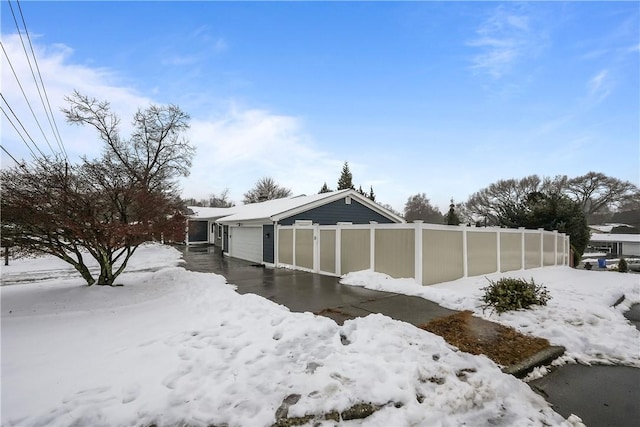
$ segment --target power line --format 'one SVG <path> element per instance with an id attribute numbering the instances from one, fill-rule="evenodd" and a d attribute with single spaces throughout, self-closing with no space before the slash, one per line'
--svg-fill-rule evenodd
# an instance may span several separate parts
<path id="1" fill-rule="evenodd" d="M 39 129 L 52 152 L 54 152 L 44 131 L 41 126 L 28 98 L 14 68 L 12 63 L 4 47 L 4 45 L 0 40 L 0 45 L 16 80 L 26 102 Z"/>
<path id="2" fill-rule="evenodd" d="M 39 85 L 28 53 L 25 44 L 20 27 L 15 14 L 11 1 L 8 1 L 14 21 L 30 70 L 47 119 L 52 130 L 54 130 L 54 137 L 56 137 L 55 131 L 48 111 Z M 21 89 L 26 101 L 47 144 L 52 153 L 55 155 L 55 151 L 51 145 L 42 128 L 28 99 L 24 90 L 10 61 L 7 53 L 3 46 L 2 46 L 6 57 L 10 64 L 15 77 Z M 42 152 L 33 139 L 29 137 L 40 153 Z M 66 150 L 62 150 L 66 158 Z M 27 30 L 25 25 L 25 32 L 28 36 Z M 23 23 L 24 21 L 24 17 L 22 17 Z M 35 54 L 34 56 L 34 63 L 35 61 Z M 20 123 L 23 128 L 25 127 Z M 18 117 L 14 113 L 14 116 Z M 41 75 L 40 78 L 42 82 Z M 58 143 L 59 147 L 60 143 Z"/>
<path id="3" fill-rule="evenodd" d="M 22 123 L 13 110 L 7 102 L 3 95 L 0 92 L 0 97 L 4 102 L 22 128 L 24 132 L 35 147 L 44 159 L 46 157 L 29 134 Z M 0 108 L 10 123 L 14 128 L 36 160 L 37 160 L 37 157 L 32 149 L 18 129 L 9 116 L 6 112 L 5 109 L 0 106 Z"/>
<path id="4" fill-rule="evenodd" d="M 0 144 L 0 149 L 6 153 L 16 164 L 24 169 L 26 168 L 24 164 L 17 161 L 15 157 L 9 152 Z"/>
<path id="5" fill-rule="evenodd" d="M 65 148 L 56 123 L 46 89 L 39 67 L 37 60 L 29 34 L 19 0 L 16 0 L 23 24 L 26 36 L 29 43 L 30 48 L 42 87 L 45 97 L 48 108 L 49 113 L 51 117 L 50 126 L 52 121 L 53 123 L 52 130 L 54 130 L 54 135 L 59 147 L 67 160 L 68 158 Z M 55 126 L 55 131 L 53 128 Z"/>

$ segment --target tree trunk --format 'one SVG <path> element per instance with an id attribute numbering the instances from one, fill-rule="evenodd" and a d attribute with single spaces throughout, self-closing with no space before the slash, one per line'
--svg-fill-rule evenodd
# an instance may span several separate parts
<path id="1" fill-rule="evenodd" d="M 76 269 L 86 281 L 88 286 L 92 286 L 96 282 L 89 270 L 84 264 L 76 263 L 72 263 Z"/>
<path id="2" fill-rule="evenodd" d="M 97 284 L 100 285 L 113 286 L 115 278 L 113 271 L 113 261 L 109 253 L 105 253 L 101 251 L 100 255 L 98 260 L 100 265 L 100 269 L 101 269 Z"/>

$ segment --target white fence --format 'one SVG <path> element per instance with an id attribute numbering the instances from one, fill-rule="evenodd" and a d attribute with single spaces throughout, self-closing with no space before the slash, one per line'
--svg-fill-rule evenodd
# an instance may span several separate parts
<path id="1" fill-rule="evenodd" d="M 569 237 L 556 231 L 509 229 L 490 227 L 485 228 L 414 223 L 410 224 L 377 224 L 355 225 L 348 224 L 329 226 L 298 224 L 291 226 L 277 226 L 275 248 L 275 265 L 336 276 L 350 272 L 368 269 L 398 278 L 412 277 L 424 285 L 454 280 L 463 277 L 541 267 L 569 264 L 570 248 Z"/>

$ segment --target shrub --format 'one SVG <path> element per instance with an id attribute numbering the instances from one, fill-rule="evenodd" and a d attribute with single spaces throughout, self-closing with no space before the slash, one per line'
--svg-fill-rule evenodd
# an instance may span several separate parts
<path id="1" fill-rule="evenodd" d="M 542 285 L 535 284 L 533 277 L 529 283 L 525 279 L 508 278 L 502 278 L 496 281 L 488 280 L 490 285 L 484 288 L 482 288 L 485 292 L 482 298 L 483 304 L 483 309 L 490 307 L 499 313 L 512 310 L 526 309 L 533 305 L 546 305 L 547 301 L 551 298 L 547 289 Z"/>
<path id="2" fill-rule="evenodd" d="M 628 271 L 628 266 L 627 262 L 624 258 L 620 258 L 619 262 L 618 263 L 618 271 L 623 273 Z"/>

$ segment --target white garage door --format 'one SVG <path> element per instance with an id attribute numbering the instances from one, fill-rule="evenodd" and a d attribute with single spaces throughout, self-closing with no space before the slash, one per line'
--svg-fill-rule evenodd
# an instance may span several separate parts
<path id="1" fill-rule="evenodd" d="M 248 227 L 243 226 L 239 227 L 230 227 L 230 256 L 255 262 L 262 262 L 262 249 L 263 245 L 262 234 L 262 227 Z"/>

